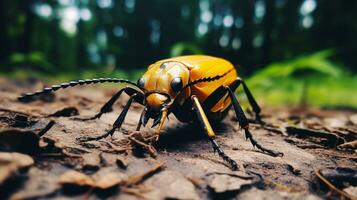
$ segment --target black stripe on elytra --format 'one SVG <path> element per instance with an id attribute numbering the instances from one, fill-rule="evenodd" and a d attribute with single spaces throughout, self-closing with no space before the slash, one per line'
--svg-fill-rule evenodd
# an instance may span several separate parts
<path id="1" fill-rule="evenodd" d="M 199 79 L 193 81 L 188 84 L 184 87 L 183 86 L 182 90 L 193 85 L 204 82 L 210 82 L 218 80 L 222 78 L 232 71 L 234 69 L 231 69 L 229 70 L 223 74 L 222 75 L 218 75 L 213 77 L 206 77 Z"/>

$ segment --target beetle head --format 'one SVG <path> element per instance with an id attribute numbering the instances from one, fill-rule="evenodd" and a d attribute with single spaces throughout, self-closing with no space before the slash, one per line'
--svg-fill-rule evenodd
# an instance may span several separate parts
<path id="1" fill-rule="evenodd" d="M 147 71 L 138 81 L 138 85 L 145 93 L 145 100 L 147 113 L 147 117 L 157 119 L 161 114 L 163 109 L 168 110 L 175 101 L 183 101 L 189 92 L 189 88 L 184 92 L 181 91 L 184 86 L 188 84 L 189 80 L 189 70 L 183 63 L 171 61 L 160 61 L 149 66 Z"/>

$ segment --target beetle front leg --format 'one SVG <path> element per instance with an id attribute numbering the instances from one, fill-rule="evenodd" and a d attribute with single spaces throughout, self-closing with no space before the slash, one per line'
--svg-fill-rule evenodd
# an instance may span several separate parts
<path id="1" fill-rule="evenodd" d="M 113 105 L 118 99 L 121 95 L 125 89 L 125 88 L 120 90 L 110 98 L 110 100 L 103 105 L 98 113 L 92 117 L 86 118 L 74 118 L 75 120 L 86 121 L 91 120 L 98 119 L 105 113 L 111 112 L 113 109 L 112 110 Z"/>
<path id="2" fill-rule="evenodd" d="M 130 98 L 120 114 L 116 120 L 113 125 L 113 128 L 107 132 L 101 135 L 94 137 L 87 137 L 77 138 L 81 141 L 84 142 L 86 141 L 99 140 L 103 138 L 105 138 L 110 135 L 113 135 L 116 129 L 119 129 L 124 121 L 125 118 L 131 105 L 133 100 L 137 94 L 133 94 Z"/>
<path id="3" fill-rule="evenodd" d="M 226 87 L 229 93 L 237 118 L 240 125 L 244 130 L 246 139 L 249 139 L 254 147 L 256 147 L 262 151 L 271 155 L 275 157 L 279 156 L 283 156 L 283 153 L 279 152 L 266 148 L 257 142 L 253 137 L 253 136 L 249 130 L 249 123 L 235 95 L 232 90 L 228 87 Z"/>
<path id="4" fill-rule="evenodd" d="M 220 147 L 216 140 L 215 139 L 215 134 L 204 112 L 202 107 L 199 102 L 198 98 L 196 96 L 192 96 L 191 98 L 193 102 L 193 107 L 196 113 L 198 119 L 202 127 L 208 136 L 212 144 L 212 146 L 214 150 L 214 152 L 217 152 L 218 154 L 222 159 L 230 164 L 232 170 L 237 170 L 238 168 L 238 166 L 236 162 L 231 158 L 227 155 L 225 153 Z"/>
<path id="5" fill-rule="evenodd" d="M 84 121 L 92 120 L 100 118 L 103 114 L 110 112 L 113 110 L 113 106 L 114 104 L 119 98 L 123 92 L 127 93 L 130 96 L 136 92 L 137 91 L 129 87 L 126 87 L 120 90 L 111 97 L 108 102 L 105 103 L 101 108 L 99 112 L 95 115 L 91 117 L 85 118 L 74 118 L 75 120 Z"/>
<path id="6" fill-rule="evenodd" d="M 167 116 L 167 112 L 168 112 L 167 108 L 163 108 L 161 111 L 161 115 L 159 124 L 155 132 L 156 137 L 156 141 L 158 141 L 161 131 L 162 128 L 165 120 Z"/>

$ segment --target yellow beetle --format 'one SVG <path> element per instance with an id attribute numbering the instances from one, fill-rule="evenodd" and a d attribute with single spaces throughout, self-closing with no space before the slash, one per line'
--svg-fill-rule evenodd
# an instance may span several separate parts
<path id="1" fill-rule="evenodd" d="M 92 117 L 81 120 L 89 120 L 98 118 L 104 113 L 110 112 L 114 103 L 124 91 L 130 98 L 115 122 L 111 130 L 104 134 L 96 137 L 80 138 L 85 141 L 101 139 L 113 134 L 115 130 L 120 128 L 123 122 L 133 100 L 145 106 L 145 108 L 141 115 L 137 129 L 138 131 L 142 125 L 145 126 L 150 118 L 154 119 L 152 127 L 158 126 L 156 130 L 157 140 L 166 118 L 171 112 L 175 115 L 177 119 L 183 122 L 199 122 L 212 143 L 214 151 L 217 151 L 219 156 L 229 163 L 233 170 L 237 170 L 237 163 L 223 152 L 215 140 L 215 134 L 209 122 L 217 122 L 222 120 L 227 114 L 232 105 L 233 105 L 240 126 L 244 129 L 246 138 L 250 139 L 251 143 L 259 149 L 273 156 L 282 156 L 283 154 L 264 147 L 255 140 L 249 130 L 249 123 L 234 93 L 241 83 L 249 102 L 253 109 L 256 115 L 256 120 L 260 121 L 259 113 L 261 109 L 253 97 L 244 81 L 238 77 L 237 73 L 233 65 L 228 61 L 220 58 L 204 55 L 190 55 L 161 60 L 150 65 L 147 70 L 137 83 L 122 79 L 112 78 L 89 79 L 74 81 L 53 86 L 34 93 L 27 93 L 20 97 L 19 100 L 25 102 L 34 100 L 38 96 L 54 91 L 72 86 L 78 85 L 109 82 L 127 84 L 124 88 L 118 91 L 101 109 L 99 113 Z"/>

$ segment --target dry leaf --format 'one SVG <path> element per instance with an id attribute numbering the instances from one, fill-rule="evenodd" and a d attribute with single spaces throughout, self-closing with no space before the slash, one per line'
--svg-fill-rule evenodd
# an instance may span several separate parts
<path id="1" fill-rule="evenodd" d="M 37 199 L 41 198 L 46 197 L 56 192 L 59 188 L 56 177 L 51 174 L 47 171 L 39 169 L 34 167 L 29 170 L 28 175 L 30 178 L 25 183 L 23 188 L 14 194 L 10 197 L 11 200 L 24 199 Z"/>
<path id="2" fill-rule="evenodd" d="M 0 155 L 0 185 L 4 183 L 5 180 L 9 178 L 20 170 L 24 168 L 28 168 L 34 164 L 34 160 L 29 156 L 24 154 L 17 153 L 13 153 L 1 152 Z"/>
<path id="3" fill-rule="evenodd" d="M 357 187 L 355 186 L 350 186 L 342 190 L 352 196 L 356 197 L 357 199 Z"/>
<path id="4" fill-rule="evenodd" d="M 147 193 L 143 194 L 147 199 L 188 199 L 195 200 L 200 198 L 196 192 L 195 187 L 192 182 L 187 179 L 181 174 L 177 172 L 173 171 L 166 170 L 154 176 L 146 181 L 145 180 L 145 184 L 154 186 L 153 190 Z"/>
<path id="5" fill-rule="evenodd" d="M 25 131 L 17 129 L 8 129 L 0 132 L 0 150 L 10 152 L 16 152 L 32 154 L 39 151 L 39 136 L 35 133 L 31 131 Z"/>
<path id="6" fill-rule="evenodd" d="M 95 183 L 93 179 L 87 175 L 77 171 L 71 170 L 70 170 L 66 172 L 59 177 L 59 183 L 63 185 L 67 185 L 66 184 L 70 185 L 85 186 L 94 187 L 95 185 Z"/>
<path id="7" fill-rule="evenodd" d="M 102 168 L 100 171 L 93 175 L 93 179 L 95 180 L 95 187 L 102 189 L 108 189 L 115 186 L 123 184 L 126 180 L 127 179 L 127 175 L 124 174 L 117 171 L 113 171 L 112 169 L 108 168 Z"/>
<path id="8" fill-rule="evenodd" d="M 127 177 L 125 174 L 115 171 L 111 168 L 103 168 L 98 171 L 98 172 L 91 176 L 85 174 L 77 171 L 71 170 L 68 171 L 61 175 L 59 179 L 59 183 L 63 185 L 88 186 L 86 187 L 89 187 L 103 189 L 107 189 L 118 185 L 124 183 L 125 180 L 126 182 Z"/>
<path id="9" fill-rule="evenodd" d="M 208 178 L 208 186 L 212 189 L 217 193 L 221 193 L 225 192 L 232 191 L 240 190 L 243 186 L 252 185 L 257 183 L 257 179 L 254 179 L 254 177 L 244 176 L 240 176 L 228 174 L 210 174 Z"/>
<path id="10" fill-rule="evenodd" d="M 100 161 L 99 153 L 87 153 L 82 155 L 83 163 L 83 169 L 90 170 L 97 170 L 99 169 L 101 160 Z"/>

